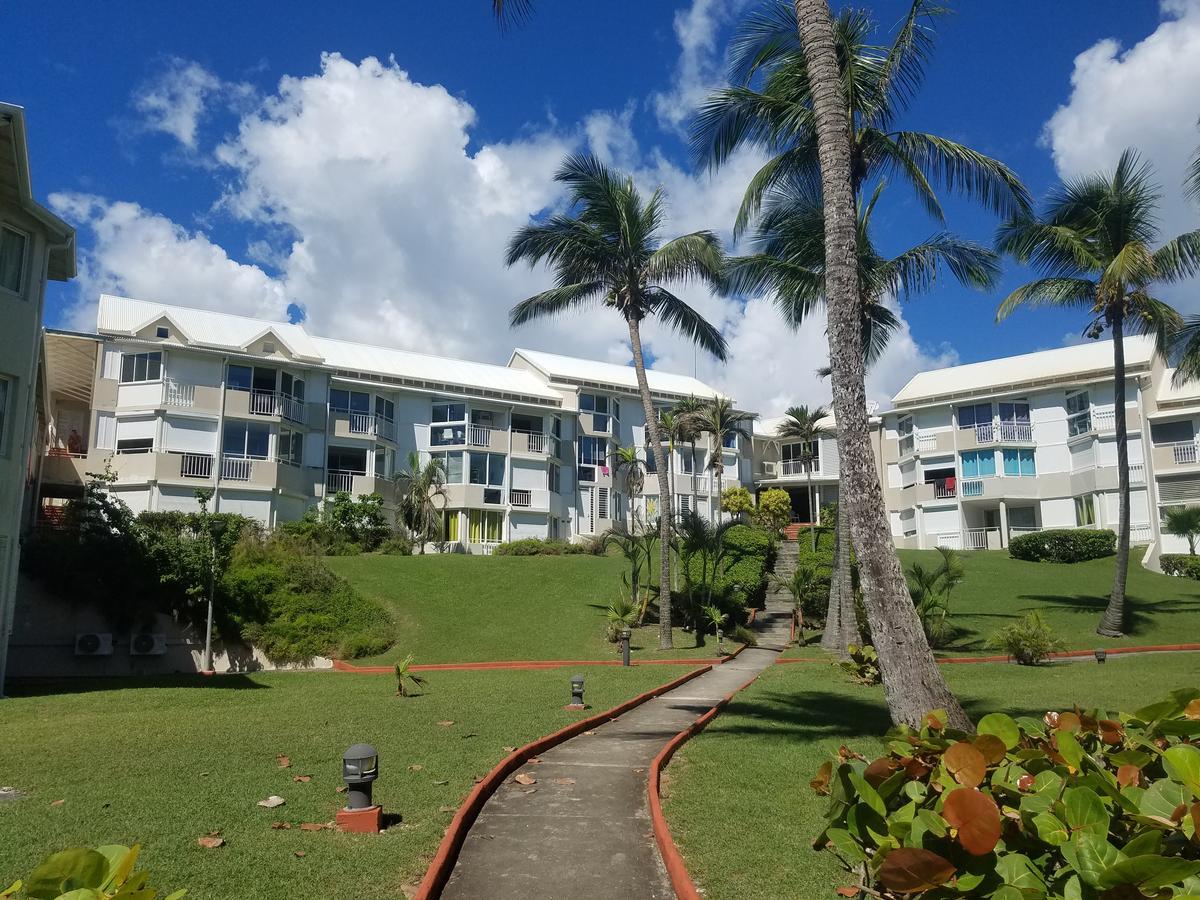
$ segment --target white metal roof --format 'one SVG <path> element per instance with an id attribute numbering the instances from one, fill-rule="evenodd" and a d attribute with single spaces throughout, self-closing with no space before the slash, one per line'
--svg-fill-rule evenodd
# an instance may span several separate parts
<path id="1" fill-rule="evenodd" d="M 513 352 L 513 357 L 521 356 L 552 380 L 565 380 L 573 382 L 591 382 L 619 387 L 634 391 L 638 389 L 635 370 L 632 366 L 609 363 L 519 348 Z M 693 377 L 666 372 L 651 368 L 647 370 L 647 380 L 652 391 L 682 396 L 692 395 L 702 398 L 710 398 L 723 395 L 714 388 Z"/>
<path id="2" fill-rule="evenodd" d="M 301 325 L 120 297 L 105 294 L 101 296 L 98 315 L 98 331 L 104 334 L 131 335 L 164 318 L 169 320 L 189 345 L 207 348 L 243 352 L 271 333 L 299 360 L 333 369 L 516 394 L 559 402 L 562 397 L 531 372 L 507 367 L 404 351 L 396 349 L 313 336 Z"/>
<path id="3" fill-rule="evenodd" d="M 768 417 L 754 421 L 754 437 L 764 439 L 773 439 L 777 437 L 778 428 L 781 423 L 788 420 L 787 416 Z M 820 420 L 821 426 L 832 434 L 836 429 L 836 420 L 831 408 L 828 414 Z"/>
<path id="4" fill-rule="evenodd" d="M 1163 372 L 1162 379 L 1158 386 L 1156 400 L 1158 405 L 1195 403 L 1200 400 L 1200 380 L 1189 381 L 1177 386 L 1172 383 L 1175 373 L 1175 368 L 1168 368 Z"/>
<path id="5" fill-rule="evenodd" d="M 1099 378 L 1110 377 L 1113 364 L 1113 346 L 1110 339 L 956 366 L 918 373 L 892 398 L 897 406 L 942 398 L 946 399 L 1079 377 L 1087 375 Z M 1154 340 L 1148 336 L 1125 337 L 1126 366 L 1132 372 L 1147 367 L 1155 355 Z"/>

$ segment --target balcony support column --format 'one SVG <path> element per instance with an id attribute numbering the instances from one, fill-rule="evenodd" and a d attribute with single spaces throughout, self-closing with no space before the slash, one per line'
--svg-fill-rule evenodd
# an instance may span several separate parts
<path id="1" fill-rule="evenodd" d="M 999 501 L 999 517 L 1000 539 L 1000 545 L 1002 549 L 1008 547 L 1008 520 L 1006 499 L 1002 498 Z"/>

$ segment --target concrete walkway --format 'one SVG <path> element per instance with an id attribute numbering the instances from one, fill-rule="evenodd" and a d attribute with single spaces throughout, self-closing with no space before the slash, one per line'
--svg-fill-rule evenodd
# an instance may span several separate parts
<path id="1" fill-rule="evenodd" d="M 759 647 L 746 649 L 733 661 L 718 667 L 594 730 L 562 743 L 519 771 L 537 779 L 526 787 L 509 779 L 489 800 L 471 829 L 442 897 L 452 900 L 567 900 L 571 898 L 670 900 L 674 895 L 655 844 L 647 808 L 648 767 L 663 745 L 725 697 L 771 665 L 789 640 L 791 601 L 770 596 L 765 615 L 758 617 Z"/>

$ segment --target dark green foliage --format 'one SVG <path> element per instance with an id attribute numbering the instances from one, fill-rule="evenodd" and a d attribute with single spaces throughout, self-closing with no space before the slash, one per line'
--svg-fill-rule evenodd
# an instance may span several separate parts
<path id="1" fill-rule="evenodd" d="M 874 647 L 868 644 L 864 645 L 850 644 L 847 648 L 847 657 L 833 664 L 847 673 L 854 682 L 864 685 L 872 686 L 880 684 L 882 679 L 878 655 Z"/>
<path id="2" fill-rule="evenodd" d="M 75 900 L 106 900 L 110 898 L 127 898 L 131 900 L 155 900 L 160 893 L 148 884 L 150 876 L 144 872 L 135 872 L 134 868 L 140 851 L 140 846 L 103 845 L 97 848 L 76 847 L 56 852 L 44 860 L 24 882 L 18 882 L 0 893 L 0 899 L 19 893 L 21 897 L 31 900 L 55 900 L 60 897 Z M 166 896 L 165 900 L 180 900 L 187 894 L 187 890 L 178 890 Z"/>
<path id="3" fill-rule="evenodd" d="M 738 523 L 727 530 L 722 537 L 723 555 L 718 566 L 718 572 L 712 584 L 713 598 L 722 600 L 722 607 L 728 611 L 733 608 L 761 606 L 765 595 L 768 560 L 772 550 L 771 537 L 764 529 Z M 699 584 L 703 581 L 701 556 L 697 554 L 689 560 L 686 573 L 693 583 Z"/>
<path id="4" fill-rule="evenodd" d="M 1167 575 L 1188 577 L 1200 581 L 1200 556 L 1195 556 L 1179 554 L 1165 554 L 1160 557 L 1160 564 L 1162 572 Z"/>
<path id="5" fill-rule="evenodd" d="M 1048 660 L 1051 653 L 1062 651 L 1065 647 L 1039 613 L 1033 610 L 1017 622 L 1010 624 L 993 634 L 989 641 L 989 647 L 1002 651 L 1013 658 L 1021 665 L 1038 665 Z"/>
<path id="6" fill-rule="evenodd" d="M 1108 529 L 1057 529 L 1030 533 L 1011 539 L 1009 547 L 1010 554 L 1014 559 L 1062 563 L 1072 563 L 1115 555 L 1115 533 Z"/>
<path id="7" fill-rule="evenodd" d="M 600 541 L 587 541 L 576 543 L 553 539 L 526 538 L 497 545 L 493 552 L 496 555 L 518 556 L 563 555 L 603 555 L 605 548 Z"/>
<path id="8" fill-rule="evenodd" d="M 378 552 L 391 555 L 408 556 L 412 555 L 413 551 L 413 542 L 412 538 L 405 534 L 397 532 L 384 541 L 378 548 Z"/>
<path id="9" fill-rule="evenodd" d="M 393 533 L 382 507 L 382 497 L 378 494 L 360 495 L 356 501 L 348 493 L 340 492 L 322 508 L 310 508 L 301 519 L 280 524 L 279 531 L 291 538 L 306 543 L 328 555 L 342 556 L 377 550 Z"/>
<path id="10" fill-rule="evenodd" d="M 887 732 L 885 753 L 873 761 L 843 747 L 836 759 L 823 764 L 811 786 L 829 799 L 825 826 L 813 846 L 834 851 L 854 882 L 872 896 L 888 900 L 918 893 L 930 900 L 963 896 L 1005 898 L 1119 898 L 1194 896 L 1200 888 L 1200 852 L 1193 838 L 1196 826 L 1192 810 L 1200 796 L 1200 751 L 1192 742 L 1200 732 L 1200 689 L 1175 690 L 1167 699 L 1127 714 L 1104 708 L 1046 713 L 1041 719 L 993 713 L 980 719 L 976 735 L 947 728 L 943 712 L 929 712 L 920 730 L 902 726 Z"/>
<path id="11" fill-rule="evenodd" d="M 827 611 L 834 560 L 835 528 L 831 526 L 822 526 L 817 529 L 817 551 L 811 550 L 811 542 L 807 533 L 802 533 L 799 538 L 797 568 L 811 569 L 813 577 L 806 591 L 802 609 L 806 620 L 824 620 Z M 836 522 L 837 504 L 828 504 L 821 509 L 821 521 L 828 523 Z M 851 575 L 854 588 L 858 590 L 859 572 L 855 553 L 851 548 Z"/>

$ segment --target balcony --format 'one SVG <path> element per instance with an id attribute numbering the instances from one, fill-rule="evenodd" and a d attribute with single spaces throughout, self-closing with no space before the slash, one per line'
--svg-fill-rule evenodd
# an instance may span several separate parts
<path id="1" fill-rule="evenodd" d="M 541 489 L 514 489 L 509 490 L 509 503 L 514 510 L 545 512 L 549 510 L 550 496 L 550 491 Z"/>
<path id="2" fill-rule="evenodd" d="M 558 457 L 558 439 L 546 433 L 517 430 L 512 431 L 512 449 L 514 453 L 538 456 Z"/>
<path id="3" fill-rule="evenodd" d="M 98 468 L 93 468 L 88 461 L 88 454 L 84 452 L 73 453 L 63 448 L 49 448 L 42 466 L 42 480 L 44 484 L 65 485 L 82 485 L 85 481 L 87 471 L 98 471 L 104 467 L 97 461 Z"/>
<path id="4" fill-rule="evenodd" d="M 179 477 L 186 478 L 208 480 L 212 478 L 213 460 L 212 454 L 188 452 L 173 454 L 179 457 Z"/>
<path id="5" fill-rule="evenodd" d="M 1034 444 L 1031 423 L 1025 422 L 999 421 L 960 426 L 960 434 L 962 438 L 959 449 L 971 449 L 978 446 L 993 446 L 997 444 Z"/>
<path id="6" fill-rule="evenodd" d="M 1018 422 L 1002 422 L 998 423 L 997 434 L 997 440 L 1001 443 L 1007 444 L 1018 443 L 1033 443 L 1033 437 L 1031 424 Z"/>
<path id="7" fill-rule="evenodd" d="M 429 443 L 432 448 L 443 449 L 466 448 L 487 450 L 504 453 L 508 451 L 508 431 L 504 429 L 459 423 L 429 424 Z"/>
<path id="8" fill-rule="evenodd" d="M 1156 469 L 1160 471 L 1176 468 L 1194 466 L 1198 463 L 1197 441 L 1194 439 L 1190 441 L 1156 444 L 1153 448 L 1153 457 Z"/>
<path id="9" fill-rule="evenodd" d="M 809 473 L 809 466 L 802 460 L 784 460 L 780 465 L 780 469 L 783 477 L 806 477 Z M 820 476 L 820 468 L 814 465 L 811 471 L 812 476 Z"/>

